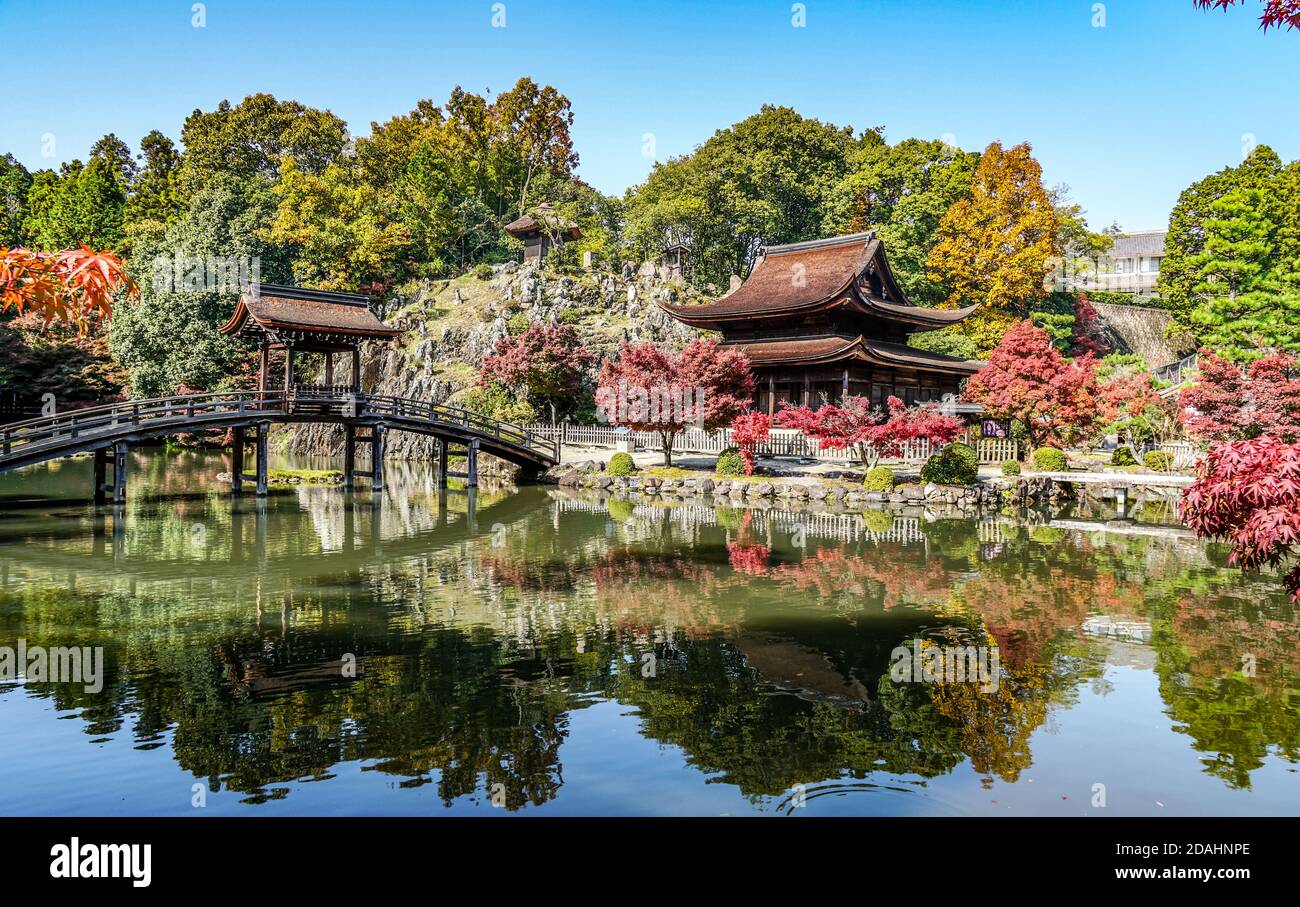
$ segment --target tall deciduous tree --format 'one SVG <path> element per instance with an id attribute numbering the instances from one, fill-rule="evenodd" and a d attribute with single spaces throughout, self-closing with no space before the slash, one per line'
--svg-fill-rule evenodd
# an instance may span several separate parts
<path id="1" fill-rule="evenodd" d="M 726 286 L 730 275 L 748 275 L 763 244 L 779 244 L 820 237 L 828 196 L 846 173 L 854 140 L 851 127 L 840 127 L 802 116 L 789 107 L 764 106 L 757 114 L 716 133 L 693 153 L 656 164 L 645 182 L 627 193 L 627 237 L 635 252 L 649 258 L 673 243 L 684 243 L 690 250 L 688 277 L 698 285 Z"/>
<path id="2" fill-rule="evenodd" d="M 1097 416 L 1097 366 L 1089 355 L 1076 360 L 1067 359 L 1053 344 L 1047 333 L 1026 320 L 1010 329 L 990 356 L 988 365 L 968 379 L 963 399 L 983 405 L 986 416 L 996 419 L 1014 419 L 1023 425 L 1030 443 L 1033 448 L 1049 443 L 1071 444 L 1087 436 Z"/>
<path id="3" fill-rule="evenodd" d="M 976 168 L 970 197 L 957 200 L 939 222 L 938 240 L 927 259 L 930 278 L 949 289 L 947 306 L 960 307 L 978 303 L 985 307 L 960 327 L 983 349 L 991 349 L 1016 317 L 1022 317 L 1033 303 L 1048 294 L 1045 283 L 1051 261 L 1061 254 L 1058 214 L 1041 180 L 1041 168 L 1027 142 L 1007 149 L 995 141 L 984 151 Z"/>
<path id="4" fill-rule="evenodd" d="M 605 360 L 600 371 L 596 396 L 598 411 L 605 420 L 636 430 L 656 431 L 660 436 L 666 466 L 671 466 L 674 435 L 691 424 L 710 431 L 725 426 L 749 408 L 754 390 L 754 380 L 747 358 L 737 349 L 723 347 L 715 340 L 697 339 L 679 353 L 668 353 L 650 343 L 634 346 L 624 343 L 618 360 Z"/>
<path id="5" fill-rule="evenodd" d="M 939 223 L 955 202 L 970 195 L 973 177 L 980 156 L 937 140 L 908 139 L 891 146 L 885 143 L 876 130 L 865 131 L 849 158 L 850 172 L 830 191 L 823 231 L 830 234 L 875 230 L 887 247 L 892 271 L 908 299 L 920 305 L 936 305 L 948 296 L 947 290 L 926 277 L 926 261 L 938 238 Z"/>
<path id="6" fill-rule="evenodd" d="M 126 237 L 123 227 L 126 189 L 119 181 L 114 164 L 102 157 L 94 157 L 86 165 L 77 159 L 62 167 L 59 175 L 47 170 L 35 174 L 28 195 L 24 234 L 35 247 L 50 252 L 85 245 L 98 249 L 123 250 Z"/>

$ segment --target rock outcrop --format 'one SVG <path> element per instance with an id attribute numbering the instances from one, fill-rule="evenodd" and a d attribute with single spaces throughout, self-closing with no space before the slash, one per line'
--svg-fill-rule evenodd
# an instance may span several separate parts
<path id="1" fill-rule="evenodd" d="M 536 267 L 510 263 L 494 267 L 487 278 L 468 274 L 453 280 L 427 281 L 389 303 L 386 322 L 402 325 L 408 333 L 393 344 L 368 344 L 362 355 L 363 385 L 373 393 L 452 403 L 457 393 L 473 385 L 483 359 L 495 349 L 496 343 L 527 322 L 573 324 L 590 350 L 600 358 L 616 355 L 622 342 L 652 342 L 680 348 L 699 334 L 667 316 L 656 302 L 680 302 L 692 296 L 689 289 L 656 273 L 633 273 L 628 277 L 600 271 L 574 275 L 554 275 Z M 336 455 L 342 452 L 344 434 L 338 426 L 298 426 L 289 432 L 288 449 L 297 454 Z M 432 438 L 396 432 L 388 437 L 387 452 L 392 458 L 421 459 L 434 457 L 435 445 Z"/>

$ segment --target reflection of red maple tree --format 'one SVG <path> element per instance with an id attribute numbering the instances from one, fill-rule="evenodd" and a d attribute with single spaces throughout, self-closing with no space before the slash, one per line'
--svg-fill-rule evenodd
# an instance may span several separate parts
<path id="1" fill-rule="evenodd" d="M 766 574 L 769 569 L 770 547 L 753 541 L 752 511 L 746 511 L 737 530 L 736 540 L 727 542 L 729 561 L 732 567 L 741 572 L 753 575 Z"/>

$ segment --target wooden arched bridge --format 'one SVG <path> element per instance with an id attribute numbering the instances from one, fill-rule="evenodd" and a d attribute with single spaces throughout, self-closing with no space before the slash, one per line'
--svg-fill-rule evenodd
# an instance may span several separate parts
<path id="1" fill-rule="evenodd" d="M 448 475 L 466 479 L 470 486 L 477 485 L 479 452 L 487 453 L 518 465 L 525 480 L 559 461 L 558 443 L 507 423 L 496 421 L 457 407 L 405 398 L 360 393 L 349 387 L 293 386 L 287 391 L 237 391 L 129 401 L 87 408 L 0 426 L 0 472 L 81 453 L 95 453 L 95 501 L 103 504 L 110 488 L 115 504 L 125 500 L 127 455 L 130 445 L 184 433 L 231 429 L 234 435 L 232 489 L 241 492 L 245 479 L 254 481 L 259 496 L 267 493 L 268 438 L 272 423 L 335 423 L 345 430 L 344 487 L 350 489 L 357 474 L 354 459 L 358 445 L 371 445 L 371 468 L 364 474 L 374 491 L 382 490 L 385 434 L 392 429 L 435 437 L 439 442 L 439 483 L 445 485 Z M 448 457 L 453 448 L 464 449 L 468 467 L 465 473 L 448 473 Z M 255 450 L 255 473 L 244 476 L 244 453 L 250 442 Z M 111 463 L 112 482 L 106 482 Z"/>

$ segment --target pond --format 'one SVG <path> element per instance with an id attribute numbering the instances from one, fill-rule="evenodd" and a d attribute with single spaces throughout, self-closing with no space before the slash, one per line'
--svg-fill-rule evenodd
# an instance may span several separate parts
<path id="1" fill-rule="evenodd" d="M 1274 576 L 1248 576 L 1226 566 L 1226 552 L 1158 519 L 1110 522 L 1086 512 L 963 520 L 637 503 L 546 488 L 439 492 L 426 465 L 390 463 L 383 497 L 307 485 L 234 501 L 214 477 L 229 468 L 221 454 L 133 452 L 129 501 L 119 513 L 84 503 L 92 466 L 79 459 L 0 476 L 0 648 L 102 647 L 98 681 L 12 674 L 0 684 L 0 813 L 77 815 L 296 814 L 1238 815 L 1300 813 L 1300 617 Z"/>

